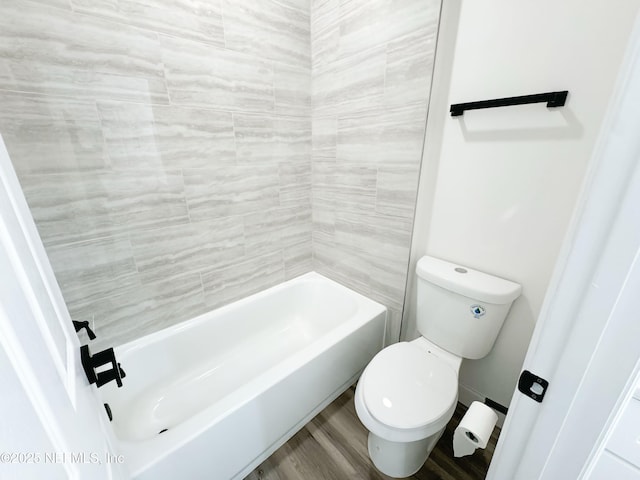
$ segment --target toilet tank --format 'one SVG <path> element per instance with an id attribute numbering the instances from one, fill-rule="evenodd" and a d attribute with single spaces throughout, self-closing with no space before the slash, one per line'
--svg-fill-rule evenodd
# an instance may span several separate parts
<path id="1" fill-rule="evenodd" d="M 521 294 L 521 286 L 514 282 L 429 256 L 424 256 L 418 261 L 416 269 L 417 279 L 417 305 L 416 311 L 417 327 L 422 336 L 444 349 L 463 358 L 478 359 L 487 355 L 491 350 L 513 301 Z"/>

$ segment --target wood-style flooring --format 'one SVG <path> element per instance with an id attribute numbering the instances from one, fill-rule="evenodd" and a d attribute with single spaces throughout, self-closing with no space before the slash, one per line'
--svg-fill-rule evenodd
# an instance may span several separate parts
<path id="1" fill-rule="evenodd" d="M 353 400 L 354 389 L 350 388 L 325 409 L 284 445 L 254 470 L 245 480 L 386 480 L 391 478 L 379 472 L 370 461 L 367 450 L 367 430 L 360 422 L 356 414 Z M 452 435 L 467 408 L 458 403 L 456 411 L 445 432 L 423 467 L 410 479 L 417 480 L 484 480 L 495 448 L 500 429 L 495 429 L 490 442 L 486 449 L 477 451 L 472 455 L 454 459 L 452 447 Z"/>

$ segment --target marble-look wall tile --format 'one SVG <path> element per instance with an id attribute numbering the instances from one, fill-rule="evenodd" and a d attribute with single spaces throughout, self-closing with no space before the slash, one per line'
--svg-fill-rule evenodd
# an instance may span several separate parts
<path id="1" fill-rule="evenodd" d="M 136 283 L 137 271 L 133 256 L 131 244 L 127 235 L 118 235 L 99 239 L 67 244 L 56 245 L 48 248 L 47 252 L 58 282 L 64 294 L 65 301 L 74 305 L 112 295 Z"/>
<path id="2" fill-rule="evenodd" d="M 77 65 L 87 69 L 126 75 L 134 72 L 144 76 L 162 76 L 162 65 L 156 36 L 127 26 L 75 14 L 33 5 L 27 1 L 16 0 L 10 2 L 5 0 L 0 3 L 2 26 L 2 39 L 0 53 L 3 59 L 14 59 L 45 64 L 73 66 Z"/>
<path id="3" fill-rule="evenodd" d="M 417 181 L 440 3 L 434 0 L 266 0 L 252 3 L 227 0 L 74 0 L 0 1 L 0 123 L 29 201 L 73 313 L 92 320 L 103 341 L 122 342 L 189 318 L 314 268 L 401 313 Z M 398 331 L 399 314 L 392 318 L 391 332 Z"/>
<path id="4" fill-rule="evenodd" d="M 236 149 L 239 162 L 252 164 L 261 163 L 269 163 L 273 164 L 277 162 L 276 151 L 279 147 L 276 143 L 276 119 L 270 115 L 252 115 L 234 114 L 233 121 Z"/>
<path id="5" fill-rule="evenodd" d="M 314 207 L 316 202 L 331 205 L 335 205 L 335 199 L 332 193 L 335 183 L 336 162 L 335 158 L 329 158 L 312 156 L 312 195 L 314 202 Z"/>
<path id="6" fill-rule="evenodd" d="M 94 326 L 97 339 L 92 342 L 92 349 L 98 350 L 131 341 L 143 336 L 192 318 L 209 310 L 204 301 L 200 275 L 196 273 L 174 278 L 165 278 L 155 283 L 137 285 L 118 294 L 82 304 L 70 306 L 72 318 L 77 319 L 87 315 L 87 312 L 95 312 Z"/>
<path id="7" fill-rule="evenodd" d="M 280 247 L 285 247 L 305 242 L 311 239 L 311 208 L 289 207 L 271 209 L 263 212 L 245 215 L 243 217 L 245 237 L 245 244 L 247 251 L 250 255 L 261 255 L 276 250 Z"/>
<path id="8" fill-rule="evenodd" d="M 369 273 L 370 271 L 369 283 L 371 290 L 370 297 L 375 300 L 391 308 L 401 311 L 403 307 L 408 269 L 408 257 L 397 257 L 392 260 L 381 258 L 372 258 Z M 406 240 L 410 243 L 410 237 Z"/>
<path id="9" fill-rule="evenodd" d="M 243 222 L 237 217 L 224 217 L 200 222 L 194 222 L 184 225 L 163 228 L 131 234 L 131 242 L 136 265 L 145 282 L 149 283 L 195 271 L 201 271 L 211 266 L 229 263 L 245 254 Z"/>
<path id="10" fill-rule="evenodd" d="M 337 59 L 340 39 L 340 21 L 339 0 L 315 0 L 312 2 L 311 17 L 311 46 L 312 54 L 311 56 L 313 69 L 321 69 Z"/>
<path id="11" fill-rule="evenodd" d="M 151 105 L 117 102 L 98 102 L 98 111 L 111 167 L 118 170 L 138 169 L 142 168 L 159 169 L 228 166 L 236 163 L 236 147 L 231 113 L 185 107 Z"/>
<path id="12" fill-rule="evenodd" d="M 90 15 L 106 18 L 115 22 L 136 26 L 153 31 L 212 44 L 219 47 L 224 47 L 224 35 L 222 20 L 221 0 L 68 0 L 72 3 L 74 11 Z"/>
<path id="13" fill-rule="evenodd" d="M 18 60 L 0 58 L 0 90 L 22 91 L 48 95 L 59 95 L 77 98 L 99 98 L 138 102 L 164 104 L 168 104 L 168 95 L 164 78 L 115 74 L 93 70 Z"/>
<path id="14" fill-rule="evenodd" d="M 321 157 L 330 158 L 336 158 L 337 132 L 337 116 L 322 117 L 314 115 L 312 122 L 312 153 L 315 158 Z"/>
<path id="15" fill-rule="evenodd" d="M 292 8 L 296 8 L 300 10 L 308 16 L 310 13 L 310 8 L 311 8 L 310 4 L 311 0 L 274 0 L 281 4 Z"/>
<path id="16" fill-rule="evenodd" d="M 243 215 L 242 219 L 244 224 L 245 240 L 245 246 L 250 255 L 255 256 L 263 255 L 273 251 L 281 246 L 283 229 L 287 227 L 284 223 L 284 217 L 280 211 L 280 208 L 274 208 L 258 213 L 254 213 Z"/>
<path id="17" fill-rule="evenodd" d="M 108 165 L 108 159 L 104 147 L 103 134 L 97 112 L 93 103 L 77 100 L 35 96 L 0 91 L 0 130 L 10 155 L 18 161 L 14 161 L 15 168 L 19 174 L 73 172 L 95 170 L 104 170 Z"/>
<path id="18" fill-rule="evenodd" d="M 340 0 L 311 0 L 310 5 L 311 10 L 310 14 L 312 23 L 314 22 L 327 11 L 329 11 L 339 7 L 340 3 Z"/>
<path id="19" fill-rule="evenodd" d="M 274 67 L 275 101 L 275 110 L 278 114 L 291 116 L 296 115 L 304 117 L 307 119 L 311 116 L 311 71 L 310 67 L 304 68 L 299 68 L 277 63 Z"/>
<path id="20" fill-rule="evenodd" d="M 276 119 L 276 134 L 275 139 L 276 147 L 276 154 L 280 161 L 288 161 L 299 162 L 302 157 L 306 160 L 310 160 L 312 132 L 310 119 L 292 117 L 278 116 Z"/>
<path id="21" fill-rule="evenodd" d="M 313 69 L 312 96 L 313 114 L 322 116 L 362 109 L 381 105 L 384 93 L 384 79 L 386 60 L 386 51 L 384 46 L 370 49 L 360 55 L 354 55 L 333 63 L 321 69 Z"/>
<path id="22" fill-rule="evenodd" d="M 96 347 L 116 345 L 187 319 L 312 269 L 311 67 L 310 0 L 264 0 L 258 3 L 211 0 L 0 0 L 0 127 L 73 318 L 90 321 L 99 337 Z"/>
<path id="23" fill-rule="evenodd" d="M 53 7 L 61 8 L 67 10 L 71 10 L 71 0 L 30 0 L 31 2 L 36 3 L 47 5 Z"/>
<path id="24" fill-rule="evenodd" d="M 309 12 L 288 6 L 272 0 L 263 0 L 259 2 L 241 2 L 234 0 L 223 0 L 225 43 L 228 49 L 246 53 L 258 57 L 277 61 L 300 67 L 308 67 L 310 63 L 310 49 Z"/>
<path id="25" fill-rule="evenodd" d="M 339 57 L 358 55 L 368 48 L 389 42 L 397 38 L 408 34 L 431 24 L 439 19 L 440 2 L 432 0 L 380 0 L 373 2 L 366 0 L 340 0 L 340 36 Z"/>
<path id="26" fill-rule="evenodd" d="M 303 118 L 295 117 L 287 117 L 276 115 L 250 115 L 234 114 L 233 118 L 238 165 L 253 165 L 260 163 L 275 165 L 284 161 L 291 162 L 298 162 L 301 157 L 308 159 L 311 149 L 311 126 L 309 121 Z"/>
<path id="27" fill-rule="evenodd" d="M 370 296 L 371 290 L 369 283 L 370 273 L 370 265 L 359 249 L 355 250 L 333 241 L 319 241 L 314 239 L 313 246 L 313 262 L 314 270 L 366 296 Z"/>
<path id="28" fill-rule="evenodd" d="M 410 243 L 412 221 L 372 214 L 365 212 L 351 213 L 338 211 L 335 217 L 333 241 L 317 240 L 314 236 L 314 266 L 319 268 L 333 278 L 351 277 L 354 289 L 392 308 L 402 309 Z M 330 251 L 334 251 L 334 259 L 327 261 L 326 256 Z"/>
<path id="29" fill-rule="evenodd" d="M 119 173 L 77 173 L 46 175 L 21 175 L 20 181 L 41 237 L 46 245 L 69 243 L 132 231 L 142 231 L 163 226 L 186 224 L 189 220 L 184 194 L 183 178 L 180 171 L 172 170 L 167 171 L 138 170 Z"/>
<path id="30" fill-rule="evenodd" d="M 424 104 L 430 92 L 438 24 L 437 18 L 434 18 L 429 25 L 392 41 L 387 44 L 387 57 L 385 73 L 385 83 L 384 104 L 389 105 L 402 105 L 419 103 Z"/>
<path id="31" fill-rule="evenodd" d="M 377 171 L 375 167 L 368 167 L 363 164 L 337 164 L 333 162 L 323 162 L 319 164 L 316 159 L 314 163 L 313 178 L 313 190 L 312 195 L 314 208 L 323 206 L 334 211 L 354 211 L 369 212 L 375 210 L 376 194 L 376 177 Z"/>
<path id="32" fill-rule="evenodd" d="M 385 347 L 395 342 L 396 340 L 400 338 L 401 328 L 402 314 L 402 310 L 392 308 L 388 308 L 387 313 L 387 320 L 385 336 Z"/>
<path id="33" fill-rule="evenodd" d="M 302 206 L 311 209 L 312 173 L 311 162 L 304 158 L 304 161 L 298 162 L 282 162 L 279 166 L 279 180 L 280 184 L 279 195 L 279 202 L 281 206 Z"/>
<path id="34" fill-rule="evenodd" d="M 330 22 L 328 25 L 318 25 L 312 24 L 312 31 L 318 31 L 314 35 L 312 45 L 312 64 L 314 69 L 319 69 L 328 68 L 338 57 L 340 34 L 339 26 Z"/>
<path id="35" fill-rule="evenodd" d="M 184 169 L 185 192 L 191 220 L 196 221 L 262 211 L 279 205 L 279 178 L 277 164 L 260 166 L 242 166 L 222 167 L 215 169 Z"/>
<path id="36" fill-rule="evenodd" d="M 248 257 L 227 267 L 214 269 L 202 274 L 202 280 L 205 302 L 209 308 L 215 308 L 268 288 L 285 280 L 282 250 L 260 256 Z"/>
<path id="37" fill-rule="evenodd" d="M 365 0 L 313 0 L 311 6 L 312 83 L 312 236 L 314 269 L 386 305 L 391 313 L 388 328 L 390 342 L 398 339 L 406 281 L 418 176 L 422 153 L 440 4 L 440 0 L 384 0 L 373 2 Z"/>
<path id="38" fill-rule="evenodd" d="M 283 207 L 281 213 L 284 218 L 286 227 L 282 229 L 282 244 L 284 248 L 310 241 L 312 237 L 312 217 L 311 210 L 307 205 L 294 207 Z"/>
<path id="39" fill-rule="evenodd" d="M 128 26 L 19 0 L 0 2 L 0 89 L 27 92 L 84 97 L 114 98 L 164 103 L 168 101 L 163 68 L 157 36 Z"/>
<path id="40" fill-rule="evenodd" d="M 108 208 L 109 202 L 109 193 L 103 188 L 102 175 L 69 174 L 71 175 L 20 175 L 20 182 L 41 238 L 45 246 L 80 241 L 118 233 L 118 230 L 111 217 L 111 213 Z"/>
<path id="41" fill-rule="evenodd" d="M 335 202 L 335 207 L 337 212 L 344 211 L 361 211 L 370 212 L 375 208 L 376 196 L 376 169 L 362 165 L 338 164 L 335 167 L 333 182 L 333 195 Z"/>
<path id="42" fill-rule="evenodd" d="M 420 162 L 423 147 L 427 105 L 421 103 L 393 108 L 377 108 L 369 110 L 363 110 L 338 117 L 337 142 L 337 158 L 339 162 L 350 162 L 372 164 L 384 166 L 396 165 L 409 166 L 417 166 Z"/>
<path id="43" fill-rule="evenodd" d="M 312 233 L 312 239 L 315 247 L 316 242 L 327 244 L 334 242 L 335 228 L 335 208 L 330 206 L 323 205 L 319 205 L 314 201 L 312 212 L 312 224 L 313 228 Z"/>
<path id="44" fill-rule="evenodd" d="M 409 253 L 410 246 L 406 243 L 410 239 L 412 228 L 412 220 L 376 214 L 370 211 L 353 213 L 340 211 L 336 213 L 335 228 L 335 234 L 334 238 L 336 242 L 351 248 L 360 249 L 365 253 L 374 257 L 395 260 L 402 258 Z"/>
<path id="45" fill-rule="evenodd" d="M 284 272 L 286 280 L 293 278 L 313 270 L 312 254 L 313 246 L 310 234 L 308 239 L 299 243 L 287 246 L 285 246 L 283 250 L 284 260 Z"/>
<path id="46" fill-rule="evenodd" d="M 313 157 L 312 172 L 312 218 L 313 228 L 312 237 L 314 241 L 314 254 L 316 241 L 328 243 L 333 242 L 335 230 L 335 222 L 336 202 L 333 194 L 334 184 L 335 161 L 329 159 Z"/>
<path id="47" fill-rule="evenodd" d="M 375 210 L 377 213 L 405 218 L 412 219 L 414 215 L 419 176 L 419 170 L 418 166 L 404 166 L 386 167 L 380 166 L 377 171 L 376 190 L 376 206 Z"/>
<path id="48" fill-rule="evenodd" d="M 313 252 L 313 263 L 314 269 L 393 309 L 402 311 L 407 273 L 409 249 L 411 237 L 411 219 L 398 226 L 393 222 L 383 228 L 378 225 L 380 219 L 376 214 L 367 219 L 365 214 L 356 215 L 345 212 L 338 212 L 334 214 L 333 236 L 325 231 L 318 235 L 317 223 L 314 223 Z M 388 327 L 393 331 L 399 331 L 399 323 Z"/>
<path id="49" fill-rule="evenodd" d="M 273 63 L 238 52 L 217 48 L 204 44 L 161 35 L 162 55 L 170 98 L 173 104 L 247 111 L 273 112 L 275 108 L 274 77 Z"/>
<path id="50" fill-rule="evenodd" d="M 434 30 L 438 25 L 440 2 L 432 0 L 409 0 L 405 1 L 381 0 L 374 2 L 363 0 L 322 0 L 313 5 L 311 19 L 312 45 L 312 64 L 314 68 L 321 69 L 336 61 L 355 56 L 361 56 L 369 49 L 394 43 L 401 45 L 410 50 L 417 48 L 410 40 L 402 40 L 406 36 L 416 36 L 413 40 L 423 46 L 424 37 L 415 35 L 422 29 Z M 429 50 L 427 46 L 423 58 L 429 57 Z"/>

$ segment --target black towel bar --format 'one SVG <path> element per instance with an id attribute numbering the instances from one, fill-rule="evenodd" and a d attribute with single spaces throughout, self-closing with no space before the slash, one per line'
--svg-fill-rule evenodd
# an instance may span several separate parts
<path id="1" fill-rule="evenodd" d="M 490 108 L 534 103 L 547 102 L 547 107 L 557 107 L 564 106 L 567 97 L 568 91 L 557 91 L 538 94 L 512 97 L 456 104 L 452 104 L 450 107 L 451 116 L 462 116 L 465 110 L 469 110 Z"/>

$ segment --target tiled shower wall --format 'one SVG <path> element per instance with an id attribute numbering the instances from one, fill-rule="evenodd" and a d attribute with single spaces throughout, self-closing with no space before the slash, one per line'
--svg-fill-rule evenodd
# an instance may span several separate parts
<path id="1" fill-rule="evenodd" d="M 440 10 L 440 0 L 313 0 L 311 11 L 312 88 L 312 149 L 313 263 L 316 270 L 386 305 L 390 312 L 389 334 L 391 340 L 398 338 L 407 274 L 414 211 Z"/>
<path id="2" fill-rule="evenodd" d="M 390 307 L 393 337 L 399 329 L 439 10 L 437 0 L 215 0 L 0 0 L 0 128 L 73 318 L 92 321 L 101 344 L 119 344 L 189 318 L 314 268 Z"/>
<path id="3" fill-rule="evenodd" d="M 311 210 L 310 24 L 308 0 L 37 0 L 0 0 L 0 128 L 73 318 L 92 321 L 101 344 L 118 344 L 184 320 L 312 269 Z"/>

